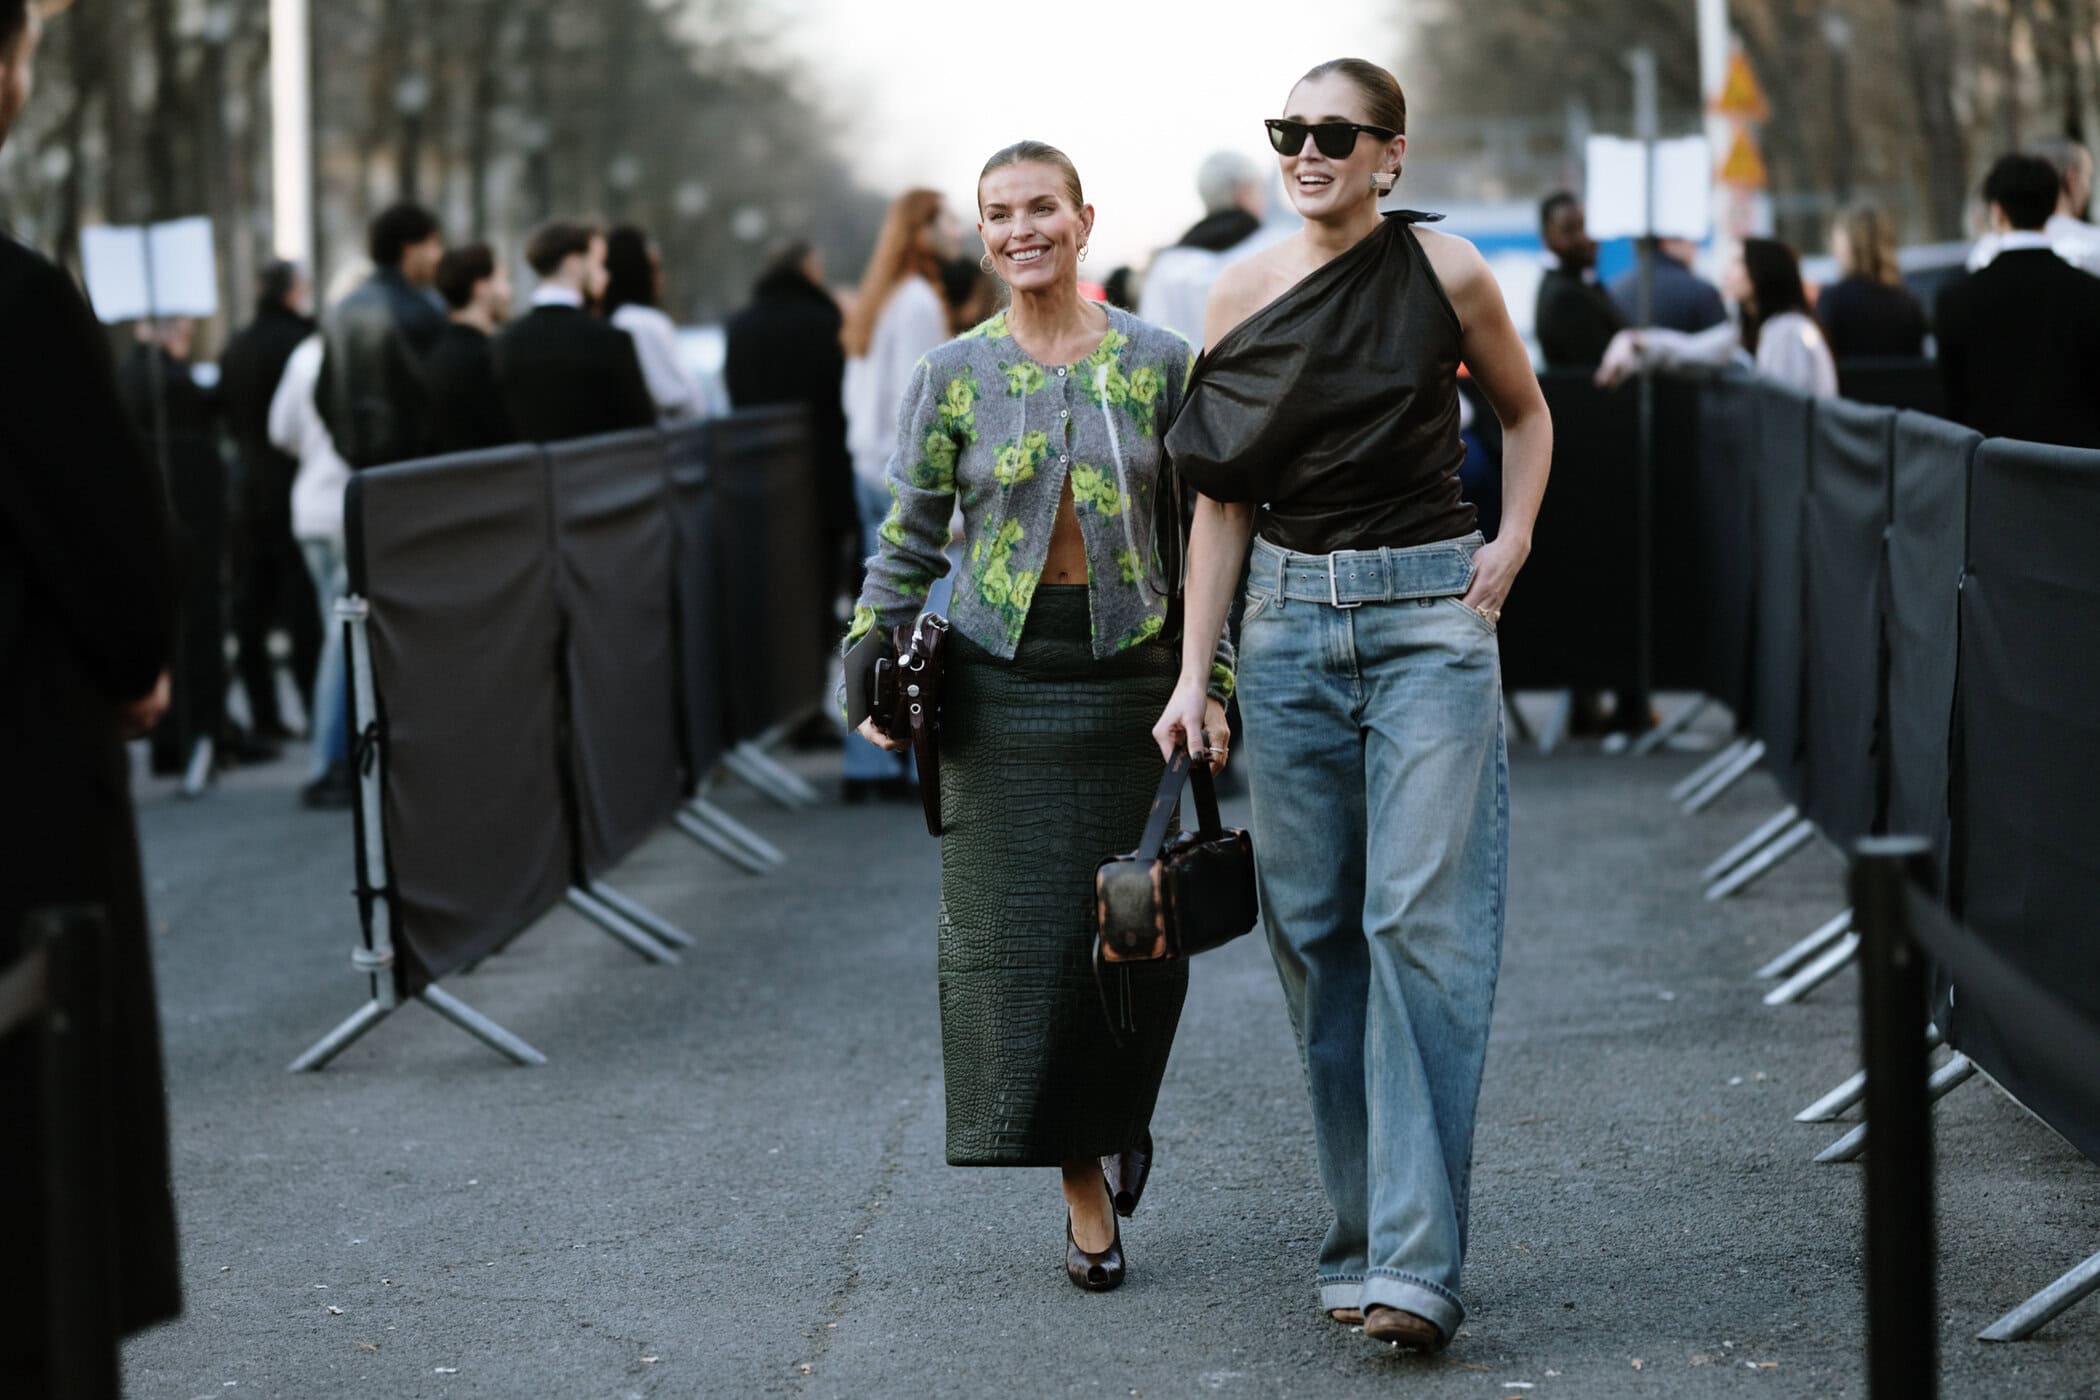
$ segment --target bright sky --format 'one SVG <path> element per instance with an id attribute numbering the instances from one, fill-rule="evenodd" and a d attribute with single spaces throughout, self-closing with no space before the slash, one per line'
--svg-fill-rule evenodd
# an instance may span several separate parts
<path id="1" fill-rule="evenodd" d="M 1260 121 L 1280 113 L 1290 87 L 1305 70 L 1331 57 L 1358 56 L 1394 66 L 1401 41 L 1396 5 L 1367 0 L 1062 0 L 1052 5 L 960 0 L 757 0 L 760 12 L 779 21 L 775 36 L 817 83 L 864 185 L 887 193 L 924 183 L 944 191 L 965 222 L 975 221 L 975 176 L 992 151 L 1023 137 L 1049 141 L 1072 156 L 1098 215 L 1087 272 L 1101 278 L 1121 263 L 1141 264 L 1154 249 L 1174 241 L 1203 212 L 1193 184 L 1198 163 L 1214 149 L 1236 148 L 1276 169 Z"/>

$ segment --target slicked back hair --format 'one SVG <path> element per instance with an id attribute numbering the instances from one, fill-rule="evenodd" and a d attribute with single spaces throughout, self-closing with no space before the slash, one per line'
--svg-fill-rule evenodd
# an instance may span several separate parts
<path id="1" fill-rule="evenodd" d="M 1358 91 L 1365 103 L 1368 124 L 1384 127 L 1405 135 L 1407 111 L 1405 96 L 1400 84 L 1391 72 L 1377 64 L 1359 58 L 1341 58 L 1322 63 L 1310 70 L 1299 80 L 1300 84 L 1326 76 L 1339 76 L 1348 80 Z"/>

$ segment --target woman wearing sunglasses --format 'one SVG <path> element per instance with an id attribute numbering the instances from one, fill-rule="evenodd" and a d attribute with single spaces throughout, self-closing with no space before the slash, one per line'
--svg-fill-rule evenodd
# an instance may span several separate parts
<path id="1" fill-rule="evenodd" d="M 947 1159 L 954 1166 L 1058 1166 L 1068 1215 L 1063 1252 L 1068 1279 L 1083 1289 L 1105 1292 L 1125 1277 L 1118 1216 L 1134 1212 L 1153 1158 L 1149 1125 L 1187 987 L 1182 961 L 1096 978 L 1090 962 L 1097 863 L 1138 844 L 1161 772 L 1147 728 L 1174 687 L 1180 663 L 1164 637 L 1168 583 L 1153 544 L 1163 431 L 1180 406 L 1192 357 L 1179 335 L 1081 297 L 1077 281 L 1095 219 L 1069 158 L 1043 143 L 1021 142 L 992 156 L 977 187 L 985 266 L 1009 287 L 1009 308 L 917 361 L 887 474 L 892 504 L 847 641 L 850 665 L 861 637 L 912 620 L 948 564 L 951 513 L 960 504 L 966 531 L 947 644 L 941 741 L 942 897 L 938 939 Z M 1192 707 L 1220 746 L 1227 741 L 1222 703 L 1231 690 L 1230 648 L 1217 643 Z M 1133 1033 L 1114 1033 L 1103 1000 L 1121 1002 Z M 882 748 L 896 747 L 868 722 L 859 732 Z"/>
<path id="2" fill-rule="evenodd" d="M 1319 1167 L 1333 1216 L 1317 1261 L 1321 1307 L 1375 1339 L 1434 1350 L 1457 1332 L 1474 1119 L 1501 946 L 1506 861 L 1507 775 L 1495 623 L 1527 554 L 1549 467 L 1552 428 L 1527 355 L 1483 259 L 1468 242 L 1418 227 L 1433 216 L 1378 212 L 1406 153 L 1404 95 L 1389 72 L 1348 58 L 1308 72 L 1269 129 L 1303 231 L 1223 272 L 1207 303 L 1205 352 L 1166 444 L 1175 468 L 1200 494 L 1191 538 L 1181 679 L 1154 732 L 1163 750 L 1202 743 L 1205 674 L 1254 530 L 1239 643 L 1239 675 L 1264 917 L 1309 1082 Z M 1485 544 L 1460 490 L 1459 364 L 1467 364 L 1505 430 L 1504 500 L 1498 538 Z"/>

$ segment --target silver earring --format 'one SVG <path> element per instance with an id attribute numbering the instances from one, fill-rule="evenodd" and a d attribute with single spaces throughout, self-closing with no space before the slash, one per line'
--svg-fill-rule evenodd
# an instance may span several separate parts
<path id="1" fill-rule="evenodd" d="M 991 256 L 988 251 L 981 258 L 979 262 L 979 266 L 982 272 L 989 274 L 994 271 L 993 261 Z"/>
<path id="2" fill-rule="evenodd" d="M 1372 174 L 1371 184 L 1374 194 L 1381 196 L 1390 194 L 1395 186 L 1398 176 L 1398 172 L 1388 172 L 1383 171 Z"/>
<path id="3" fill-rule="evenodd" d="M 1078 255 L 1078 260 L 1083 263 L 1087 259 L 1089 250 L 1087 245 L 1082 245 Z"/>

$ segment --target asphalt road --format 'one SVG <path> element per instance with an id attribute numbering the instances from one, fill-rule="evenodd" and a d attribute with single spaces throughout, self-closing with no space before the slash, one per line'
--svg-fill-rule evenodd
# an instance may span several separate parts
<path id="1" fill-rule="evenodd" d="M 141 1397 L 1173 1396 L 1668 1397 L 1864 1395 L 1859 1169 L 1810 1163 L 1839 1129 L 1793 1124 L 1791 1114 L 1854 1068 L 1856 982 L 1848 972 L 1801 1007 L 1766 1010 L 1749 970 L 1841 907 L 1839 862 L 1816 850 L 1725 907 L 1701 904 L 1696 871 L 1778 803 L 1760 778 L 1695 820 L 1676 815 L 1663 793 L 1695 760 L 1566 753 L 1516 762 L 1510 924 L 1480 1122 L 1466 1329 L 1444 1356 L 1404 1358 L 1324 1319 L 1311 1286 L 1322 1217 L 1299 1071 L 1265 948 L 1253 937 L 1200 961 L 1156 1125 L 1162 1160 L 1126 1241 L 1133 1273 L 1118 1294 L 1082 1295 L 1061 1274 L 1062 1210 L 1054 1174 L 944 1167 L 933 949 L 937 851 L 908 807 L 783 813 L 732 786 L 720 800 L 794 856 L 785 875 L 738 875 L 674 832 L 652 839 L 614 883 L 699 936 L 682 967 L 654 968 L 563 911 L 450 987 L 547 1053 L 545 1068 L 514 1069 L 418 1005 L 403 1010 L 322 1074 L 293 1076 L 286 1062 L 357 1004 L 347 822 L 297 810 L 292 764 L 237 774 L 200 804 L 145 789 L 141 813 L 158 944 L 187 1300 L 184 1317 L 128 1344 L 128 1391 Z M 1973 1332 L 2100 1244 L 2100 1172 L 1980 1080 L 1938 1112 L 1945 1395 L 2100 1395 L 2100 1302 L 2089 1302 L 2022 1346 L 1985 1347 Z"/>

